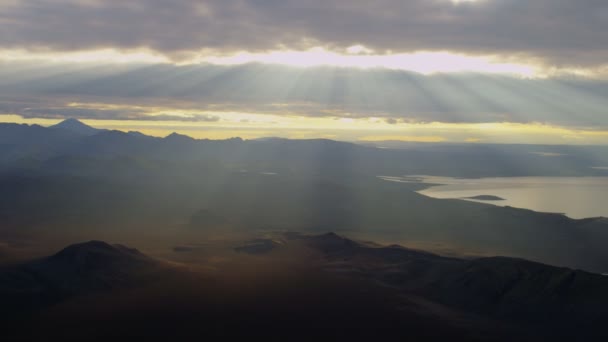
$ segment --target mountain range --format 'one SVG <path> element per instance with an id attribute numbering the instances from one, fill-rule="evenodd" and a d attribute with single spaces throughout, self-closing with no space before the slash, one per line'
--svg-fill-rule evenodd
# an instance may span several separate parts
<path id="1" fill-rule="evenodd" d="M 606 320 L 608 257 L 608 219 L 602 218 L 571 219 L 564 215 L 466 201 L 435 199 L 417 193 L 430 184 L 386 182 L 378 176 L 429 174 L 454 177 L 543 176 L 605 176 L 603 165 L 608 165 L 608 147 L 597 146 L 484 145 L 400 144 L 393 142 L 359 144 L 321 139 L 202 140 L 175 133 L 161 139 L 143 134 L 93 128 L 73 119 L 54 126 L 0 124 L 0 326 L 8 340 L 104 340 L 129 338 L 149 340 L 255 338 L 308 341 L 321 339 L 350 340 L 394 339 L 479 341 L 606 340 L 601 324 Z M 125 245 L 110 244 L 102 241 L 122 241 Z"/>
<path id="2" fill-rule="evenodd" d="M 293 140 L 277 138 L 257 140 L 199 140 L 177 134 L 159 138 L 131 132 L 83 129 L 83 124 L 70 120 L 58 128 L 0 123 L 0 223 L 0 240 L 14 245 L 46 239 L 65 241 L 113 238 L 130 241 L 137 235 L 147 243 L 156 238 L 169 241 L 184 236 L 208 236 L 217 234 L 291 230 L 318 233 L 331 230 L 377 240 L 403 242 L 441 254 L 459 256 L 483 256 L 502 255 L 608 274 L 608 222 L 605 218 L 571 219 L 563 215 L 454 200 L 437 200 L 416 193 L 429 185 L 416 183 L 391 183 L 378 179 L 377 175 L 438 174 L 467 177 L 513 175 L 523 172 L 546 174 L 598 175 L 606 171 L 584 165 L 597 165 L 605 147 L 563 147 L 566 158 L 532 156 L 541 146 L 470 145 L 466 146 L 419 145 L 389 149 L 328 140 Z M 16 257 L 0 253 L 0 262 Z"/>
<path id="3" fill-rule="evenodd" d="M 276 138 L 245 141 L 239 138 L 224 140 L 199 140 L 175 133 L 163 138 L 147 136 L 137 132 L 126 132 L 97 129 L 86 125 L 75 119 L 69 119 L 48 128 L 37 125 L 0 124 L 0 163 L 6 164 L 23 163 L 27 160 L 45 161 L 64 156 L 98 158 L 127 157 L 149 158 L 172 161 L 194 161 L 212 158 L 220 159 L 227 163 L 238 164 L 245 168 L 256 164 L 265 163 L 284 169 L 314 171 L 308 166 L 312 163 L 322 163 L 325 169 L 351 173 L 380 175 L 397 174 L 426 174 L 468 177 L 537 175 L 544 176 L 583 176 L 606 175 L 606 171 L 596 167 L 608 164 L 608 148 L 600 146 L 495 145 L 481 144 L 412 144 L 404 145 L 384 143 L 362 145 L 321 139 L 295 140 Z M 539 157 L 537 152 L 550 153 L 553 157 Z M 383 144 L 395 147 L 384 148 Z"/>

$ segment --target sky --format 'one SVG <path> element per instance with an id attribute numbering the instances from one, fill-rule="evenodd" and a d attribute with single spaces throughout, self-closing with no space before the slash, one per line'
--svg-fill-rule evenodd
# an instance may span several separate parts
<path id="1" fill-rule="evenodd" d="M 371 1 L 349 0 L 170 0 L 0 0 L 0 121 L 50 125 L 66 118 L 76 118 L 97 127 L 138 131 L 162 137 L 174 131 L 200 138 L 222 139 L 238 136 L 248 139 L 270 136 L 373 141 L 389 140 L 476 143 L 608 144 L 608 2 L 601 0 L 385 0 Z"/>

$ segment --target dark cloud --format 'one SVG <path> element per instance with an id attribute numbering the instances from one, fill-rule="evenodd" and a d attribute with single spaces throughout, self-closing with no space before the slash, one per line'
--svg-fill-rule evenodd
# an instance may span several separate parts
<path id="1" fill-rule="evenodd" d="M 147 121 L 166 121 L 189 122 L 219 122 L 221 117 L 213 115 L 185 113 L 180 115 L 176 114 L 152 114 L 144 109 L 131 108 L 118 110 L 110 109 L 104 109 L 102 104 L 98 104 L 101 108 L 95 108 L 95 104 L 91 105 L 83 104 L 80 106 L 62 102 L 57 99 L 39 99 L 29 101 L 25 99 L 17 102 L 10 100 L 4 100 L 0 99 L 0 113 L 13 114 L 17 114 L 24 118 L 34 118 L 57 119 L 71 118 L 99 120 L 124 120 Z"/>
<path id="2" fill-rule="evenodd" d="M 159 115 L 147 115 L 143 116 L 135 120 L 150 121 L 169 121 L 192 122 L 216 122 L 220 121 L 220 116 L 198 114 L 192 115 L 179 115 L 161 114 Z"/>
<path id="3" fill-rule="evenodd" d="M 216 112 L 240 112 L 317 117 L 358 118 L 379 117 L 390 123 L 415 122 L 443 122 L 460 123 L 505 122 L 528 123 L 535 122 L 574 127 L 608 127 L 608 82 L 604 81 L 572 78 L 526 79 L 505 76 L 476 74 L 441 74 L 425 76 L 409 72 L 374 69 L 365 70 L 324 67 L 302 69 L 268 65 L 214 66 L 210 65 L 182 66 L 163 65 L 141 66 L 124 66 L 116 71 L 100 74 L 106 67 L 97 65 L 74 72 L 71 65 L 38 65 L 15 63 L 12 67 L 7 64 L 0 70 L 0 113 L 13 113 L 28 117 L 50 118 L 75 117 L 86 119 L 199 121 L 211 122 L 220 120 Z M 20 71 L 11 75 L 11 69 Z"/>
<path id="4" fill-rule="evenodd" d="M 127 49 L 145 47 L 176 57 L 203 49 L 227 52 L 244 50 L 257 51 L 284 47 L 298 49 L 322 45 L 341 49 L 358 43 L 379 51 L 449 50 L 477 54 L 502 54 L 507 57 L 532 56 L 544 59 L 553 65 L 593 65 L 605 63 L 608 57 L 608 3 L 604 0 L 483 0 L 455 5 L 449 0 L 379 0 L 375 1 L 353 0 L 214 0 L 205 1 L 185 0 L 79 0 L 0 0 L 0 46 L 16 48 L 74 50 L 108 47 Z"/>

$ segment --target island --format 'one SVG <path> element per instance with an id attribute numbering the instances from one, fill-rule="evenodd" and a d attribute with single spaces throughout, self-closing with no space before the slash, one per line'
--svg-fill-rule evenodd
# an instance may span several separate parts
<path id="1" fill-rule="evenodd" d="M 465 199 L 476 200 L 487 201 L 503 201 L 506 199 L 497 196 L 489 195 L 477 195 L 479 196 L 467 197 L 462 198 Z"/>

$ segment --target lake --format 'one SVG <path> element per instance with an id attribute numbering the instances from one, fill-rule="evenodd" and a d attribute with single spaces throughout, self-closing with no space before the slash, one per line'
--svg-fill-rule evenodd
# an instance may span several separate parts
<path id="1" fill-rule="evenodd" d="M 449 199 L 459 199 L 502 206 L 509 206 L 543 212 L 562 213 L 572 218 L 608 217 L 608 177 L 514 177 L 470 179 L 428 176 L 416 176 L 390 177 L 380 176 L 384 180 L 396 182 L 435 184 L 418 193 L 434 198 Z"/>

